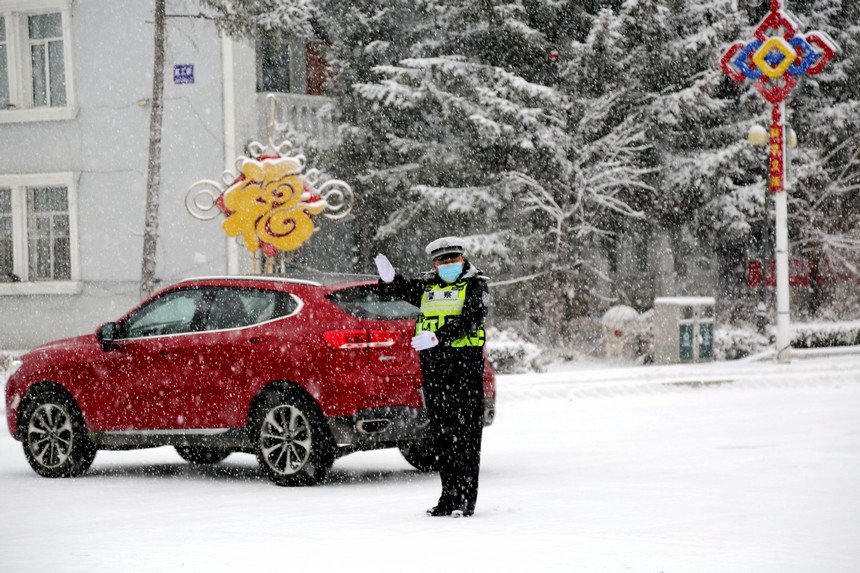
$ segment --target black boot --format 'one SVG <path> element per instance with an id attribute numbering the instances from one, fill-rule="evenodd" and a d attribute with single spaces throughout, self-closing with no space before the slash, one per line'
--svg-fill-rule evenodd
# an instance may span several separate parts
<path id="1" fill-rule="evenodd" d="M 451 516 L 456 518 L 465 517 L 471 517 L 474 513 L 474 505 L 466 503 L 461 506 L 453 510 L 450 514 Z"/>
<path id="2" fill-rule="evenodd" d="M 430 508 L 426 512 L 427 515 L 432 517 L 443 516 L 451 516 L 454 509 L 447 505 L 440 504 Z"/>

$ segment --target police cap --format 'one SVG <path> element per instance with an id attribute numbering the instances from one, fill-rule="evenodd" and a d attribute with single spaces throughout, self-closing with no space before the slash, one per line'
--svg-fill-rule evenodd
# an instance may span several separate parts
<path id="1" fill-rule="evenodd" d="M 446 255 L 460 255 L 464 254 L 465 248 L 464 242 L 461 238 L 450 236 L 437 239 L 429 243 L 425 249 L 426 253 L 434 260 Z"/>

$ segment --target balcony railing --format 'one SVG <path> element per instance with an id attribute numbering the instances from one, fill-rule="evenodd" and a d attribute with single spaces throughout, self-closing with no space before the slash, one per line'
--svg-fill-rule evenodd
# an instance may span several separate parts
<path id="1" fill-rule="evenodd" d="M 334 142 L 335 132 L 334 125 L 322 117 L 320 113 L 322 107 L 332 103 L 333 99 L 322 96 L 312 96 L 303 94 L 273 93 L 277 102 L 275 123 L 276 127 L 276 138 L 285 137 L 290 131 L 297 132 L 313 140 L 317 145 L 324 146 L 330 145 Z M 267 133 L 266 124 L 266 99 L 267 93 L 258 93 L 257 98 L 258 124 L 260 129 L 259 133 Z"/>

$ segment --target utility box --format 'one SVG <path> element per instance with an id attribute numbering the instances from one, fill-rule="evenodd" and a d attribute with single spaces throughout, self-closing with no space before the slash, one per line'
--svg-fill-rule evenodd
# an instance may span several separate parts
<path id="1" fill-rule="evenodd" d="M 654 345 L 654 363 L 660 364 L 703 362 L 713 360 L 714 352 L 713 344 L 714 336 L 714 313 L 715 299 L 711 297 L 661 297 L 654 300 L 653 323 Z"/>

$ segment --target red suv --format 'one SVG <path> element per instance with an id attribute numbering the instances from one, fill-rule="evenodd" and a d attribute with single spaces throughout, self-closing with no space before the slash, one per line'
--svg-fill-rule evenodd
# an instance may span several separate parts
<path id="1" fill-rule="evenodd" d="M 9 378 L 6 391 L 7 421 L 11 435 L 22 442 L 27 460 L 36 472 L 45 477 L 76 476 L 88 470 L 98 450 L 131 449 L 170 445 L 188 462 L 202 464 L 217 463 L 233 452 L 254 453 L 267 477 L 279 485 L 315 484 L 325 476 L 336 457 L 360 450 L 399 447 L 409 463 L 422 470 L 434 470 L 435 457 L 430 447 L 417 353 L 410 346 L 417 309 L 405 301 L 383 295 L 368 277 L 327 276 L 314 278 L 232 277 L 187 280 L 160 291 L 117 321 L 103 324 L 95 334 L 49 343 L 23 356 L 20 368 Z M 495 398 L 494 373 L 487 362 L 484 381 L 486 426 L 493 422 Z"/>

